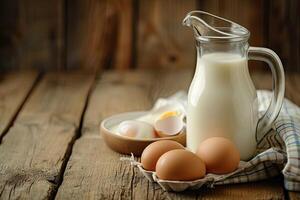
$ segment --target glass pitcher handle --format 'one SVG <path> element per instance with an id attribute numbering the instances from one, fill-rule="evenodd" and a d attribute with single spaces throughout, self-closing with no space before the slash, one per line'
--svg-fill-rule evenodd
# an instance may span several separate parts
<path id="1" fill-rule="evenodd" d="M 281 61 L 277 54 L 273 51 L 269 49 L 265 48 L 257 47 L 250 47 L 248 51 L 248 58 L 251 60 L 255 60 L 267 62 L 271 70 L 273 78 L 273 95 L 271 99 L 270 104 L 264 115 L 259 119 L 256 132 L 257 137 L 259 135 L 264 136 L 271 128 L 273 123 L 277 117 L 281 109 L 284 97 L 285 87 L 285 80 L 283 66 Z M 261 138 L 257 138 L 258 142 Z"/>

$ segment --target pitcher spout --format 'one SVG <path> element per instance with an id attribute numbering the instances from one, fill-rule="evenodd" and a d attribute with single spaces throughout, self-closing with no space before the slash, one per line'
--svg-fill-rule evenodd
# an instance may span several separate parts
<path id="1" fill-rule="evenodd" d="M 202 19 L 196 16 L 195 17 L 195 12 L 198 12 L 196 11 L 192 11 L 187 14 L 182 23 L 185 26 L 192 28 L 194 32 L 196 38 L 197 37 L 201 37 L 199 36 L 204 35 L 207 30 L 206 30 L 208 26 L 207 25 Z"/>
<path id="2" fill-rule="evenodd" d="M 182 23 L 185 26 L 191 27 L 193 30 L 195 38 L 199 40 L 206 41 L 213 39 L 219 39 L 239 40 L 248 39 L 250 35 L 249 31 L 245 28 L 240 25 L 235 23 L 231 21 L 214 15 L 203 11 L 192 11 L 187 14 Z"/>

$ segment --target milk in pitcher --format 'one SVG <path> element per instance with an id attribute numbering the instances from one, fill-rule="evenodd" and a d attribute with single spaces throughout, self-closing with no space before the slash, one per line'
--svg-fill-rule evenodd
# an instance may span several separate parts
<path id="1" fill-rule="evenodd" d="M 217 136 L 225 137 L 233 141 L 238 148 L 242 159 L 249 159 L 253 154 L 256 148 L 256 144 L 255 133 L 258 120 L 258 107 L 256 91 L 249 75 L 247 63 L 247 58 L 238 54 L 230 53 L 209 53 L 198 57 L 196 71 L 194 77 L 189 89 L 188 100 L 187 125 L 187 147 L 194 152 L 195 152 L 199 144 L 206 139 L 210 137 Z"/>

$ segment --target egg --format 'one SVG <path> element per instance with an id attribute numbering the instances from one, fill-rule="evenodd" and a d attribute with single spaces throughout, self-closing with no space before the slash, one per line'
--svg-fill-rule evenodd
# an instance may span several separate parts
<path id="1" fill-rule="evenodd" d="M 171 150 L 178 149 L 184 149 L 184 146 L 177 142 L 169 140 L 162 140 L 151 143 L 147 146 L 142 153 L 141 157 L 141 161 L 142 165 L 145 170 L 154 171 L 155 171 L 155 168 L 157 161 L 160 157 L 162 155 L 167 152 Z"/>
<path id="2" fill-rule="evenodd" d="M 128 120 L 121 122 L 118 127 L 117 133 L 122 136 L 130 137 L 135 138 L 145 139 L 149 138 L 153 138 L 157 137 L 156 133 L 152 125 L 149 124 L 145 122 L 134 120 Z"/>
<path id="3" fill-rule="evenodd" d="M 154 127 L 155 129 L 158 135 L 158 136 L 163 137 L 173 136 L 178 134 L 182 131 L 184 127 L 184 123 L 182 119 L 178 116 L 177 112 L 173 111 L 169 111 L 162 114 L 156 122 L 155 120 Z"/>
<path id="4" fill-rule="evenodd" d="M 178 116 L 180 114 L 176 111 L 167 111 L 163 113 L 159 116 L 159 120 L 161 120 L 165 119 L 169 117 L 176 116 Z"/>
<path id="5" fill-rule="evenodd" d="M 208 173 L 221 174 L 226 174 L 232 172 L 238 168 L 239 163 L 240 159 L 240 155 L 238 150 L 234 143 L 232 142 L 228 139 L 221 137 L 212 137 L 205 140 L 199 145 L 196 154 L 204 161 Z"/>
<path id="6" fill-rule="evenodd" d="M 176 116 L 180 117 L 182 120 L 185 116 L 185 109 L 183 105 L 182 104 L 175 101 L 168 100 L 164 99 L 159 99 L 152 110 L 144 115 L 138 118 L 139 121 L 143 121 L 149 123 L 149 124 L 153 124 L 166 113 L 171 114 L 172 112 L 172 117 L 176 112 Z"/>
<path id="7" fill-rule="evenodd" d="M 157 177 L 164 180 L 185 181 L 191 181 L 202 178 L 205 176 L 206 172 L 206 168 L 204 162 L 195 154 L 187 150 L 181 149 L 175 149 L 177 150 L 172 150 L 167 152 L 161 156 L 157 162 L 156 167 L 156 173 Z"/>

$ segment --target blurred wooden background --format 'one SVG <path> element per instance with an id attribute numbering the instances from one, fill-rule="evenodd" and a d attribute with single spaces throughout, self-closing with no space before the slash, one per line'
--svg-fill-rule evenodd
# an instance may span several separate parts
<path id="1" fill-rule="evenodd" d="M 300 72 L 300 34 L 299 15 L 300 5 L 299 0 L 162 0 L 33 0 L 1 0 L 0 7 L 0 69 L 22 68 L 61 69 L 84 68 L 93 70 L 115 68 L 119 69 L 140 68 L 195 68 L 195 52 L 193 36 L 189 29 L 181 25 L 181 21 L 188 11 L 199 9 L 230 19 L 247 27 L 251 32 L 250 45 L 269 47 L 279 54 L 284 64 L 286 71 Z"/>

